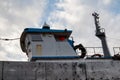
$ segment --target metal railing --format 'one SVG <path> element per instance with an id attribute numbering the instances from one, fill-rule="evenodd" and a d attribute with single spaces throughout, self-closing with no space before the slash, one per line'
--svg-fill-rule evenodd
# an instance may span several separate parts
<path id="1" fill-rule="evenodd" d="M 99 54 L 104 56 L 103 49 L 102 47 L 85 47 L 85 48 L 87 52 L 86 56 L 89 57 L 95 54 Z M 113 47 L 113 53 L 114 55 L 119 54 L 120 56 L 120 47 Z M 81 55 L 81 51 L 79 50 L 77 50 L 78 55 Z"/>
<path id="2" fill-rule="evenodd" d="M 119 54 L 120 54 L 120 47 L 113 47 L 114 55 Z"/>
<path id="3" fill-rule="evenodd" d="M 102 47 L 85 47 L 85 48 L 87 52 L 86 56 L 89 57 L 95 54 L 105 55 L 103 54 L 103 50 Z M 81 51 L 79 50 L 77 50 L 78 55 L 81 55 Z"/>

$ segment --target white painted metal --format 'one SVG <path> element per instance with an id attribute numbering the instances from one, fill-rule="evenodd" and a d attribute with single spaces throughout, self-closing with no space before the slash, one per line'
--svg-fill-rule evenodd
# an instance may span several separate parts
<path id="1" fill-rule="evenodd" d="M 42 56 L 46 57 L 55 56 L 53 57 L 57 56 L 55 57 L 60 56 L 58 57 L 63 56 L 77 56 L 76 52 L 75 52 L 68 42 L 66 38 L 64 41 L 56 40 L 53 34 L 28 34 L 26 37 L 26 41 L 25 42 L 26 48 L 28 55 L 29 60 L 31 60 L 32 57 L 44 57 Z M 36 40 L 34 39 L 33 41 L 33 39 L 35 35 L 39 36 L 37 37 L 36 38 L 38 38 L 40 36 L 41 38 L 41 40 Z"/>

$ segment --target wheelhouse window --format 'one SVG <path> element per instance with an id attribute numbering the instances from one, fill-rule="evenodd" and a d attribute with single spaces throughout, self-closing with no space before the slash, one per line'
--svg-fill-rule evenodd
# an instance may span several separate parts
<path id="1" fill-rule="evenodd" d="M 36 34 L 32 35 L 32 41 L 43 41 L 41 35 L 39 34 Z"/>

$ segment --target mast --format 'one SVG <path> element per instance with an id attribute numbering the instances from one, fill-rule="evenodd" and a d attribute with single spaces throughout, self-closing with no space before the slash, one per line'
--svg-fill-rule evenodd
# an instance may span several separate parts
<path id="1" fill-rule="evenodd" d="M 96 34 L 95 34 L 101 41 L 103 49 L 104 55 L 104 57 L 109 58 L 111 56 L 109 51 L 106 39 L 105 30 L 105 29 L 100 27 L 99 18 L 99 14 L 95 12 L 91 15 L 95 18 L 94 19 L 96 28 Z"/>

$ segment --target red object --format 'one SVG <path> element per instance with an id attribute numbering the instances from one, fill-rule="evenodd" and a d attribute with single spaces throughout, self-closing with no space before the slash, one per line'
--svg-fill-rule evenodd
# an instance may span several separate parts
<path id="1" fill-rule="evenodd" d="M 65 39 L 65 37 L 61 36 L 63 37 L 59 37 L 60 42 L 61 41 L 64 41 Z"/>

